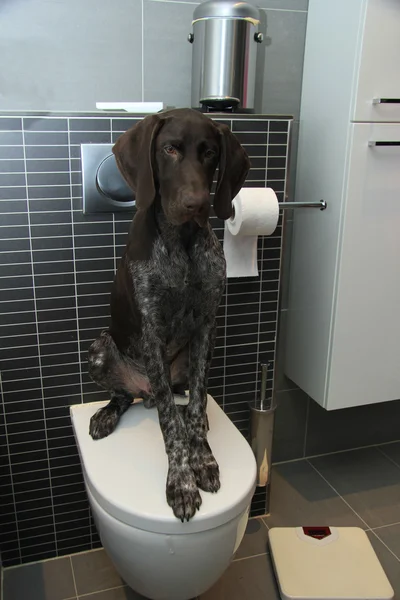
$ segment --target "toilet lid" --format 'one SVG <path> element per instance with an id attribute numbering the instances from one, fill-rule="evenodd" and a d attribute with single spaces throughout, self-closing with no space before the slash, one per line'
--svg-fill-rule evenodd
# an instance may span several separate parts
<path id="1" fill-rule="evenodd" d="M 221 489 L 215 494 L 200 491 L 202 498 L 202 507 L 191 520 L 183 523 L 175 517 L 166 500 L 165 489 L 168 465 L 156 409 L 145 409 L 142 403 L 132 405 L 122 417 L 115 432 L 106 438 L 94 442 L 89 434 L 89 422 L 92 415 L 108 402 L 98 402 L 71 406 L 71 417 L 84 471 L 86 484 L 97 501 L 105 511 L 122 522 L 147 531 L 170 534 L 187 534 L 214 528 L 227 522 L 244 511 L 249 504 L 255 489 L 256 465 L 253 453 L 247 441 L 220 408 L 212 397 L 208 396 L 208 406 L 207 410 L 210 428 L 208 440 L 220 468 Z"/>

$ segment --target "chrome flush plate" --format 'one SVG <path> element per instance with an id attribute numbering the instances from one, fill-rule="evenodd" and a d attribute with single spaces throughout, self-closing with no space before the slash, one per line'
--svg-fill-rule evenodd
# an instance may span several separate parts
<path id="1" fill-rule="evenodd" d="M 112 150 L 113 144 L 82 144 L 81 149 L 83 188 L 83 214 L 111 212 L 133 212 L 135 205 L 135 198 L 134 193 L 129 187 L 123 178 L 118 169 Z"/>

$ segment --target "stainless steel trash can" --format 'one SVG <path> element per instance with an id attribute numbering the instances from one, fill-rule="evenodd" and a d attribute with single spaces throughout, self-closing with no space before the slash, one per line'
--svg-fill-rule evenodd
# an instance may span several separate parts
<path id="1" fill-rule="evenodd" d="M 193 45 L 192 64 L 192 106 L 224 110 L 228 108 L 254 109 L 254 105 L 257 45 L 264 38 L 258 31 L 260 20 L 259 10 L 250 3 L 231 0 L 209 0 L 197 6 L 193 14 L 193 33 L 187 37 Z"/>

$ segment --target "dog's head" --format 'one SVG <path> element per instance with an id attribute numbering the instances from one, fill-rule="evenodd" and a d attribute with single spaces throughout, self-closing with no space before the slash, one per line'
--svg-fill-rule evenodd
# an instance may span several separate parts
<path id="1" fill-rule="evenodd" d="M 246 153 L 227 126 L 215 123 L 208 117 L 197 111 L 189 109 L 177 109 L 154 115 L 148 116 L 120 137 L 113 148 L 119 170 L 136 195 L 136 205 L 139 210 L 148 208 L 153 202 L 158 192 L 161 199 L 162 207 L 168 221 L 177 226 L 193 219 L 202 227 L 207 223 L 210 207 L 210 194 L 214 174 L 219 164 L 219 173 L 214 202 L 214 209 L 217 217 L 227 220 L 231 215 L 231 202 L 242 187 L 250 167 L 250 163 Z"/>

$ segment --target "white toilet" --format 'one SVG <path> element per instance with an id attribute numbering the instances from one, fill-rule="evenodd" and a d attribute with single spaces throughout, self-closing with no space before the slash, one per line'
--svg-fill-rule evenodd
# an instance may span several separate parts
<path id="1" fill-rule="evenodd" d="M 206 591 L 217 581 L 227 568 L 243 537 L 247 522 L 251 499 L 255 489 L 256 465 L 252 450 L 245 439 L 213 399 L 208 396 L 209 442 L 220 468 L 221 488 L 217 494 L 201 492 L 203 503 L 196 515 L 188 522 L 183 523 L 174 516 L 166 501 L 165 492 L 167 461 L 156 409 L 145 409 L 141 403 L 133 405 L 122 418 L 115 432 L 103 440 L 93 441 L 89 434 L 89 422 L 91 417 L 106 401 L 71 406 L 71 417 L 80 454 L 88 496 L 102 543 L 120 575 L 129 586 L 142 595 L 153 600 L 189 600 Z"/>

